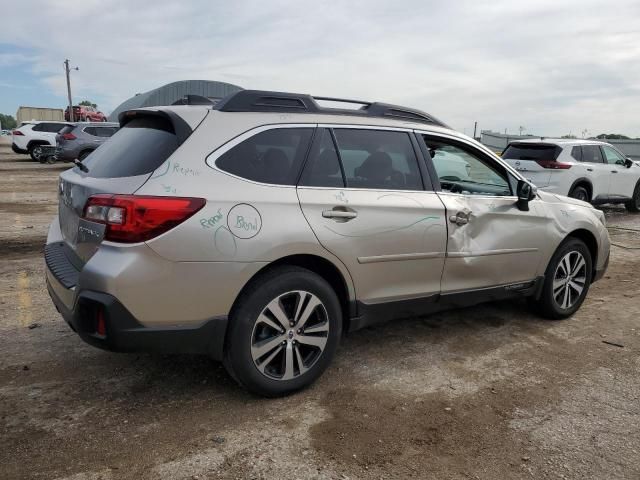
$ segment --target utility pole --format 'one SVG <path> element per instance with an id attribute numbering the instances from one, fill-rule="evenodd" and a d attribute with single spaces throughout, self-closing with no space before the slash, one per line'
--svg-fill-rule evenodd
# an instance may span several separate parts
<path id="1" fill-rule="evenodd" d="M 476 138 L 477 126 L 477 121 L 475 121 L 474 124 L 474 129 L 473 136 L 474 140 Z"/>
<path id="2" fill-rule="evenodd" d="M 68 95 L 69 111 L 69 122 L 75 122 L 74 116 L 72 100 L 70 80 L 70 71 L 71 69 L 69 65 L 69 61 L 67 58 L 64 63 L 65 67 L 66 80 L 67 86 Z M 79 70 L 79 68 L 75 66 L 74 70 Z"/>

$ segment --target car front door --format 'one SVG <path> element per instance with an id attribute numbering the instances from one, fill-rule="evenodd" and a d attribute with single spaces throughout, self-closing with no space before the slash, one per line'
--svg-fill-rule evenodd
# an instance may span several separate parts
<path id="1" fill-rule="evenodd" d="M 604 159 L 602 152 L 597 144 L 586 144 L 581 146 L 582 162 L 587 166 L 588 177 L 592 184 L 593 191 L 591 200 L 597 203 L 604 200 L 608 197 L 611 177 L 611 169 L 607 164 Z"/>
<path id="2" fill-rule="evenodd" d="M 501 286 L 515 285 L 523 283 L 527 285 L 538 276 L 542 254 L 546 247 L 546 231 L 549 220 L 546 216 L 544 206 L 537 200 L 529 201 L 529 211 L 520 211 L 516 205 L 515 191 L 517 180 L 501 163 L 469 142 L 445 135 L 421 134 L 419 138 L 423 143 L 428 168 L 438 177 L 440 188 L 438 194 L 445 206 L 448 230 L 447 253 L 444 266 L 441 286 L 443 294 Z M 440 174 L 447 162 L 447 157 L 456 162 L 462 159 L 470 166 L 468 178 L 458 179 Z M 438 163 L 430 160 L 439 157 Z"/>
<path id="3" fill-rule="evenodd" d="M 622 196 L 632 198 L 636 184 L 638 180 L 638 173 L 634 165 L 629 169 L 625 164 L 625 157 L 615 149 L 606 145 L 602 145 L 601 147 L 604 158 L 607 163 L 608 170 L 610 171 L 610 180 L 608 193 L 610 198 L 613 198 Z"/>
<path id="4" fill-rule="evenodd" d="M 333 128 L 320 126 L 297 189 L 302 211 L 321 244 L 345 264 L 353 279 L 358 300 L 368 306 L 403 300 L 433 298 L 439 293 L 445 254 L 447 228 L 444 215 L 444 206 L 430 185 L 424 185 L 417 156 L 417 146 L 413 132 L 353 127 Z"/>

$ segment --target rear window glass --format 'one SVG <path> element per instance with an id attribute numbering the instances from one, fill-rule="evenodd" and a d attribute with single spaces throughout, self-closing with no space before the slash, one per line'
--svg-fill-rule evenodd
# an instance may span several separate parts
<path id="1" fill-rule="evenodd" d="M 58 133 L 63 134 L 64 134 L 72 132 L 76 127 L 72 125 L 67 125 L 69 126 L 66 126 Z"/>
<path id="2" fill-rule="evenodd" d="M 281 128 L 269 130 L 259 133 L 235 146 L 217 159 L 216 164 L 221 170 L 240 177 L 257 182 L 282 185 L 295 185 L 303 161 L 306 154 L 311 136 L 313 132 L 313 128 Z"/>
<path id="3" fill-rule="evenodd" d="M 134 176 L 150 173 L 166 161 L 169 157 L 180 145 L 169 120 L 159 117 L 142 117 L 133 119 L 122 128 L 107 142 L 91 153 L 83 162 L 89 169 L 88 176 L 102 178 L 112 178 Z"/>
<path id="4" fill-rule="evenodd" d="M 561 151 L 561 148 L 554 145 L 538 144 L 510 144 L 505 150 L 502 155 L 502 158 L 506 159 L 525 160 L 530 160 L 534 161 L 539 160 L 556 160 Z"/>

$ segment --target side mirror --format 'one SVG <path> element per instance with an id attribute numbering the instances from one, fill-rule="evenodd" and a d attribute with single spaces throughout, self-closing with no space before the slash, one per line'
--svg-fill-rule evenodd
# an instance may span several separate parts
<path id="1" fill-rule="evenodd" d="M 624 162 L 624 164 L 627 168 L 631 168 L 633 166 L 633 162 L 632 159 L 627 157 Z"/>
<path id="2" fill-rule="evenodd" d="M 527 182 L 523 180 L 518 180 L 517 186 L 517 190 L 516 194 L 518 199 L 516 203 L 518 209 L 522 211 L 529 211 L 529 202 L 535 198 L 537 190 L 532 184 Z"/>

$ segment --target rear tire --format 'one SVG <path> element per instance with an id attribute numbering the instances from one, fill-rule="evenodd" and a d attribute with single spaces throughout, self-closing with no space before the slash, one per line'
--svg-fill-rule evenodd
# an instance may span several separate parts
<path id="1" fill-rule="evenodd" d="M 28 152 L 33 161 L 41 161 L 42 153 L 42 146 L 38 144 L 37 145 L 33 145 L 28 148 Z"/>
<path id="2" fill-rule="evenodd" d="M 530 299 L 530 304 L 536 312 L 546 319 L 556 320 L 566 318 L 574 314 L 581 306 L 588 292 L 592 277 L 593 268 L 591 254 L 585 243 L 580 239 L 569 237 L 558 248 L 552 257 L 545 272 L 545 279 L 539 300 Z"/>
<path id="3" fill-rule="evenodd" d="M 304 268 L 284 266 L 272 270 L 252 281 L 238 299 L 230 317 L 225 346 L 224 365 L 231 376 L 246 389 L 256 394 L 268 397 L 282 396 L 310 385 L 325 371 L 334 356 L 342 331 L 342 312 L 338 298 L 331 286 L 320 276 Z"/>
<path id="4" fill-rule="evenodd" d="M 590 196 L 588 191 L 585 187 L 581 186 L 577 186 L 572 189 L 568 196 L 572 198 L 587 202 L 591 201 L 590 200 Z"/>
<path id="5" fill-rule="evenodd" d="M 640 212 L 640 182 L 635 187 L 632 199 L 625 203 L 625 207 L 629 212 L 636 213 Z"/>

